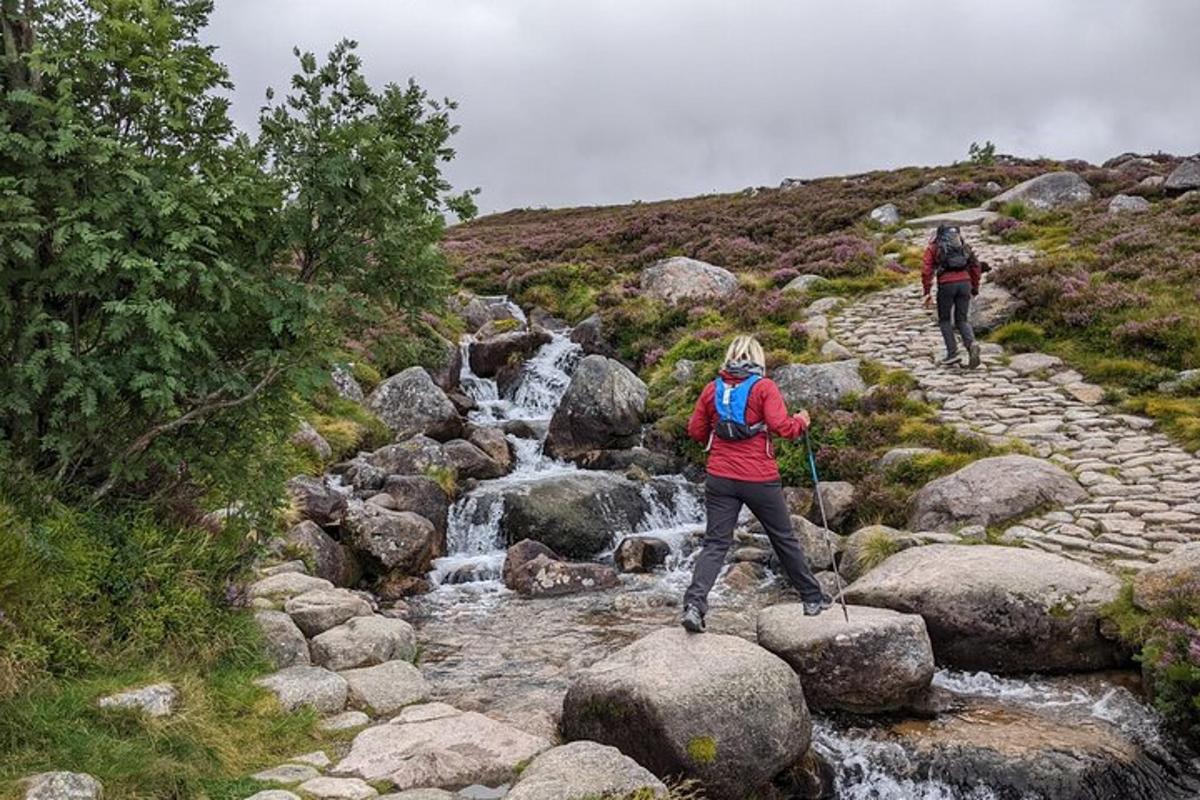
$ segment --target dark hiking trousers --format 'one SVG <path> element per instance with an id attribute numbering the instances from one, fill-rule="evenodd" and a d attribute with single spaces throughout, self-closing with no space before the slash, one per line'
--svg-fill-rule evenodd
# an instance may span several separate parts
<path id="1" fill-rule="evenodd" d="M 974 341 L 974 333 L 968 318 L 971 299 L 971 283 L 967 281 L 938 284 L 936 298 L 938 322 L 946 347 L 947 357 L 952 358 L 956 356 L 958 350 L 955 335 L 955 326 L 961 336 L 965 347 L 969 350 Z"/>
<path id="2" fill-rule="evenodd" d="M 800 543 L 793 533 L 790 517 L 779 482 L 766 483 L 742 481 L 708 475 L 706 482 L 706 531 L 702 549 L 695 562 L 693 580 L 685 595 L 685 605 L 693 605 L 703 613 L 707 613 L 707 597 L 725 563 L 741 508 L 744 503 L 761 523 L 778 557 L 786 576 L 805 602 L 816 602 L 822 599 L 823 593 L 810 568 Z"/>

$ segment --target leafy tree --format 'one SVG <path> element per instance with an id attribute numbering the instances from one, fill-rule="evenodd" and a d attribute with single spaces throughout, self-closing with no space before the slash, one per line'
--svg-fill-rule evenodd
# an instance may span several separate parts
<path id="1" fill-rule="evenodd" d="M 305 283 L 332 281 L 356 297 L 383 300 L 409 313 L 438 306 L 450 285 L 447 267 L 437 246 L 445 228 L 444 211 L 466 219 L 476 213 L 471 191 L 453 195 L 439 168 L 455 155 L 447 143 L 458 127 L 450 123 L 449 112 L 457 106 L 451 101 L 435 102 L 411 79 L 405 88 L 391 82 L 377 92 L 366 83 L 354 41 L 344 40 L 336 45 L 322 66 L 312 53 L 295 50 L 301 69 L 291 80 L 292 91 L 283 103 L 265 106 L 260 115 L 261 145 L 267 155 L 271 173 L 284 185 L 288 200 L 282 214 L 283 246 L 292 253 L 299 279 Z M 268 104 L 275 98 L 268 89 Z"/>
<path id="2" fill-rule="evenodd" d="M 419 87 L 370 92 L 346 43 L 319 72 L 307 56 L 288 108 L 265 115 L 262 148 L 236 133 L 228 116 L 229 76 L 198 37 L 212 9 L 212 0 L 0 0 L 0 438 L 37 473 L 105 495 L 115 486 L 163 487 L 189 478 L 189 465 L 215 469 L 231 437 L 264 431 L 286 435 L 288 397 L 322 378 L 337 331 L 330 321 L 350 298 L 359 309 L 383 299 L 412 310 L 435 304 L 447 280 L 433 246 L 442 230 L 441 208 L 470 213 L 470 197 L 448 198 L 437 166 L 453 155 L 444 143 L 453 132 L 444 109 L 428 105 Z M 246 457 L 235 460 L 242 480 L 253 480 L 259 466 Z"/>
<path id="3" fill-rule="evenodd" d="M 969 159 L 972 163 L 985 166 L 989 166 L 993 164 L 995 160 L 996 145 L 989 140 L 981 145 L 976 142 L 972 142 L 969 147 L 968 153 Z"/>

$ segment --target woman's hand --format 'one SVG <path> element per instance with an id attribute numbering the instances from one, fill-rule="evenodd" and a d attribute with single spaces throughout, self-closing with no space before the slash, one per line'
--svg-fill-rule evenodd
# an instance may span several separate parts
<path id="1" fill-rule="evenodd" d="M 805 410 L 800 410 L 793 415 L 793 417 L 801 422 L 806 430 L 807 430 L 810 424 L 810 418 L 808 412 Z"/>
<path id="2" fill-rule="evenodd" d="M 923 299 L 923 307 L 928 310 L 932 305 L 932 295 L 926 294 Z"/>

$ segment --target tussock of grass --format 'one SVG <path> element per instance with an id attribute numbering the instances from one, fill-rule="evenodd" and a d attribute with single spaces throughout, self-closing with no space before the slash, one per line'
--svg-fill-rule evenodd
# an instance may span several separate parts
<path id="1" fill-rule="evenodd" d="M 861 543 L 857 557 L 857 561 L 860 568 L 860 575 L 876 567 L 892 555 L 899 551 L 899 543 L 894 539 L 882 531 L 877 531 L 869 536 Z"/>

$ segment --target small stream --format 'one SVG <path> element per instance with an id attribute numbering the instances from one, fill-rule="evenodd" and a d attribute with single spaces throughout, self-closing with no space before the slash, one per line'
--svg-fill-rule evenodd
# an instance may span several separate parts
<path id="1" fill-rule="evenodd" d="M 413 601 L 414 620 L 423 644 L 422 667 L 439 697 L 461 708 L 486 712 L 529 731 L 554 739 L 562 698 L 573 674 L 659 627 L 677 624 L 679 598 L 689 579 L 697 534 L 703 527 L 703 508 L 694 491 L 675 491 L 665 497 L 646 486 L 649 511 L 632 530 L 614 529 L 613 548 L 628 534 L 650 534 L 670 542 L 673 551 L 664 573 L 622 576 L 618 589 L 543 600 L 524 599 L 506 589 L 500 578 L 507 546 L 500 530 L 504 490 L 580 471 L 576 466 L 544 456 L 541 438 L 582 354 L 564 333 L 556 333 L 524 366 L 520 379 L 504 397 L 495 382 L 472 374 L 464 356 L 461 386 L 475 400 L 474 423 L 502 427 L 519 419 L 540 438 L 506 435 L 513 448 L 515 469 L 503 478 L 481 482 L 457 500 L 449 515 L 447 556 L 437 559 L 429 576 L 435 590 Z M 846 800 L 1022 800 L 1054 796 L 1120 800 L 1182 800 L 1200 797 L 1200 766 L 1161 737 L 1158 717 L 1140 700 L 1135 673 L 1048 679 L 999 678 L 985 673 L 940 672 L 933 683 L 947 708 L 930 719 L 814 716 L 814 747 L 835 766 L 836 797 Z M 708 629 L 754 640 L 758 608 L 796 597 L 770 579 L 756 592 L 714 591 Z M 1072 785 L 1071 771 L 1098 752 L 1112 769 L 1096 764 L 1094 785 Z"/>

